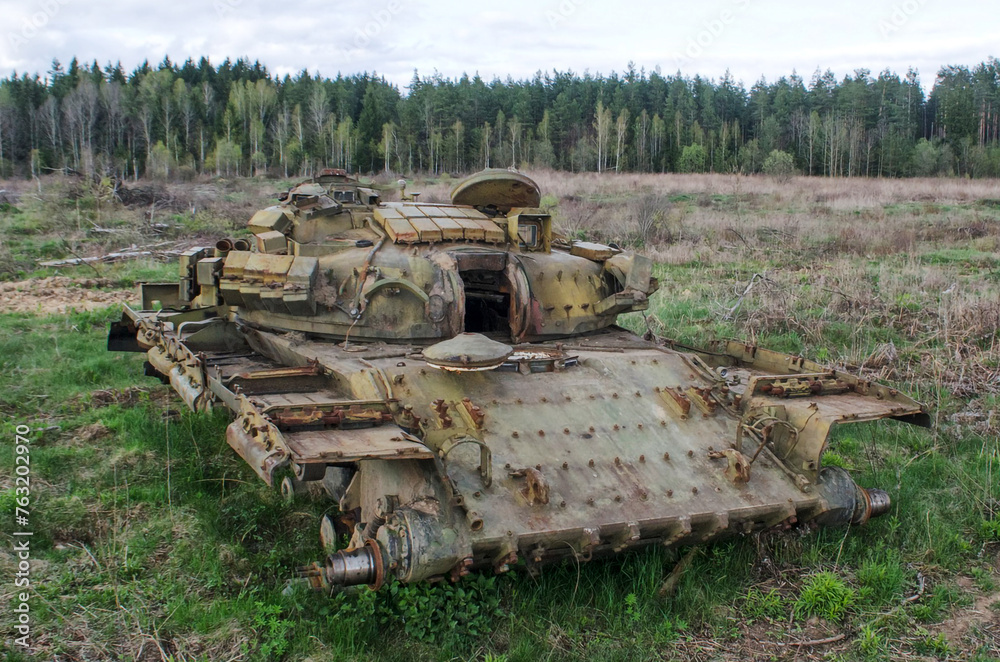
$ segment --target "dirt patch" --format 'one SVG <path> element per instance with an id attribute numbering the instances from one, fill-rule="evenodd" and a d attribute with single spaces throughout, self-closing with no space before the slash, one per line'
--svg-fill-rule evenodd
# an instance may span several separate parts
<path id="1" fill-rule="evenodd" d="M 796 623 L 793 628 L 789 623 L 770 621 L 757 621 L 750 625 L 742 624 L 738 626 L 741 636 L 731 639 L 720 638 L 710 631 L 703 637 L 694 636 L 679 644 L 679 648 L 685 651 L 688 660 L 715 660 L 729 662 L 748 660 L 792 660 L 821 659 L 844 654 L 851 649 L 851 637 L 848 633 L 840 631 L 835 625 L 819 619 L 810 619 L 806 622 Z"/>
<path id="2" fill-rule="evenodd" d="M 90 444 L 108 437 L 112 434 L 111 430 L 101 423 L 95 423 L 83 427 L 76 431 L 73 436 L 74 440 L 86 444 Z"/>
<path id="3" fill-rule="evenodd" d="M 112 405 L 119 405 L 125 408 L 130 408 L 135 406 L 145 399 L 146 400 L 150 399 L 150 390 L 134 386 L 121 389 L 95 390 L 91 394 L 91 404 L 95 407 L 106 407 Z"/>
<path id="4" fill-rule="evenodd" d="M 0 282 L 0 313 L 20 312 L 43 315 L 52 314 L 63 314 L 72 310 L 87 311 L 123 304 L 136 298 L 134 290 L 115 289 L 113 282 L 106 279 L 75 280 L 70 278 L 57 276 L 39 279 L 14 282 Z"/>
<path id="5" fill-rule="evenodd" d="M 933 634 L 944 634 L 951 645 L 959 650 L 974 650 L 983 646 L 993 650 L 1000 650 L 1000 591 L 989 594 L 977 594 L 973 606 L 953 612 L 951 617 L 928 629 Z M 965 577 L 958 579 L 958 584 L 967 590 L 973 590 L 971 581 Z"/>

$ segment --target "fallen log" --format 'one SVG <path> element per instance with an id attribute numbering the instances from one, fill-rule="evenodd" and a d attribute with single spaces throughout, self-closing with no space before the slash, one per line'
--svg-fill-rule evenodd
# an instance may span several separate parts
<path id="1" fill-rule="evenodd" d="M 108 253 L 101 256 L 68 258 L 59 260 L 39 261 L 38 265 L 44 267 L 72 266 L 76 265 L 98 263 L 105 263 L 152 256 L 161 257 L 176 257 L 182 254 L 180 251 L 162 251 L 140 250 L 138 251 L 125 251 Z"/>

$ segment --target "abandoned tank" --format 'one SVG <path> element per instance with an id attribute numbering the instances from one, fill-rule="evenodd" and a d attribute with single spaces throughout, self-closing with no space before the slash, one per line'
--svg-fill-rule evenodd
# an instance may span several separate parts
<path id="1" fill-rule="evenodd" d="M 858 486 L 844 469 L 821 465 L 832 425 L 889 418 L 926 427 L 930 420 L 923 406 L 894 389 L 800 358 L 733 341 L 700 350 L 630 333 L 615 324 L 619 314 L 644 310 L 658 286 L 650 260 L 609 245 L 567 240 L 555 233 L 534 181 L 514 171 L 484 171 L 455 186 L 451 204 L 426 203 L 403 189 L 400 202 L 389 202 L 341 170 L 328 170 L 295 187 L 249 220 L 251 237 L 188 251 L 180 258 L 180 283 L 140 285 L 141 311 L 128 308 L 110 330 L 109 349 L 147 353 L 146 374 L 163 379 L 196 411 L 227 407 L 234 416 L 226 440 L 263 480 L 290 495 L 304 490 L 331 499 L 341 517 L 325 517 L 319 532 L 330 556 L 304 573 L 317 588 L 457 578 L 471 571 L 504 572 L 520 562 L 530 567 L 567 557 L 585 560 L 651 545 L 679 546 L 794 524 L 856 526 L 890 509 L 887 492 Z M 342 523 L 351 528 L 348 548 L 333 551 Z"/>

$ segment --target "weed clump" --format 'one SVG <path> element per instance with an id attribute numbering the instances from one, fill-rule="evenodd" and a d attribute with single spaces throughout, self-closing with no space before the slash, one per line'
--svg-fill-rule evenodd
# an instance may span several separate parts
<path id="1" fill-rule="evenodd" d="M 407 585 L 393 584 L 389 589 L 391 613 L 402 622 L 405 632 L 418 641 L 438 645 L 447 650 L 452 650 L 473 642 L 490 628 L 495 618 L 501 615 L 500 600 L 495 577 L 478 574 L 458 584 L 440 583 L 436 585 L 423 583 Z"/>
<path id="2" fill-rule="evenodd" d="M 831 571 L 822 571 L 809 578 L 804 585 L 794 606 L 794 612 L 796 616 L 805 618 L 817 617 L 832 621 L 837 621 L 844 617 L 854 605 L 857 599 L 857 592 L 848 586 L 843 579 Z"/>

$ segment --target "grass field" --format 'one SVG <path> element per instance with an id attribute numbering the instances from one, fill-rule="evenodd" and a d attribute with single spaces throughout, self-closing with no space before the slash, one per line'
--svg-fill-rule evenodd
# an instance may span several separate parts
<path id="1" fill-rule="evenodd" d="M 144 186 L 147 196 L 129 206 L 112 202 L 107 186 L 60 179 L 0 183 L 0 465 L 0 603 L 14 605 L 15 432 L 18 424 L 31 427 L 31 654 L 13 645 L 15 620 L 6 608 L 0 616 L 0 649 L 12 660 L 505 660 L 1000 660 L 1000 185 L 998 181 L 769 179 L 714 175 L 576 175 L 542 172 L 535 175 L 563 231 L 573 237 L 626 243 L 655 258 L 660 287 L 647 318 L 632 314 L 622 324 L 697 345 L 719 337 L 747 339 L 894 384 L 932 406 L 935 426 L 929 431 L 892 424 L 850 426 L 837 432 L 825 462 L 848 467 L 861 485 L 884 487 L 893 497 L 893 512 L 858 530 L 760 534 L 677 552 L 647 551 L 604 562 L 546 568 L 542 575 L 473 576 L 456 585 L 398 587 L 328 597 L 283 589 L 295 567 L 322 557 L 316 529 L 327 505 L 305 500 L 286 505 L 224 444 L 225 415 L 191 415 L 166 387 L 142 376 L 142 356 L 105 352 L 105 333 L 118 301 L 137 280 L 173 278 L 173 265 L 152 257 L 123 263 L 40 269 L 35 261 L 154 244 L 168 248 L 234 235 L 283 183 L 246 181 Z M 417 181 L 426 199 L 446 200 L 450 181 Z M 669 598 L 658 597 L 668 575 L 677 582 Z"/>

